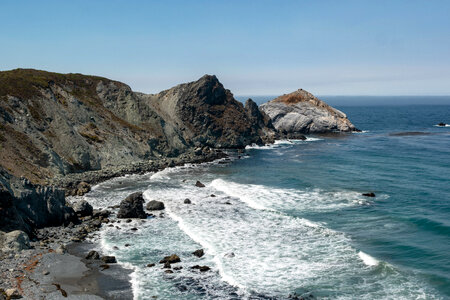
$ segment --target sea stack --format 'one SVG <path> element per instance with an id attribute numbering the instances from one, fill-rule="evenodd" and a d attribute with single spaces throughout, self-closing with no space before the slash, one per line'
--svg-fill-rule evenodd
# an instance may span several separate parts
<path id="1" fill-rule="evenodd" d="M 317 133 L 340 132 L 346 132 L 359 131 L 348 119 L 344 113 L 330 106 L 316 97 L 312 94 L 302 89 L 300 89 L 292 93 L 280 96 L 260 106 L 260 109 L 270 117 L 275 128 L 282 133 L 284 133 L 288 136 L 303 133 Z"/>

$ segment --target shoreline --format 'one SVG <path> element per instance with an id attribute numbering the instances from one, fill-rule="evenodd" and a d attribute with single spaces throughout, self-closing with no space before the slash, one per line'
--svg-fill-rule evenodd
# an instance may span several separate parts
<path id="1" fill-rule="evenodd" d="M 100 246 L 85 239 L 89 237 L 94 237 L 103 225 L 110 223 L 109 216 L 111 212 L 108 207 L 101 210 L 96 210 L 92 216 L 80 218 L 80 224 L 65 226 L 46 227 L 37 230 L 36 239 L 30 242 L 30 248 L 16 252 L 4 254 L 1 259 L 0 272 L 0 299 L 3 299 L 4 291 L 13 288 L 25 299 L 85 299 L 89 300 L 106 299 L 133 299 L 133 292 L 131 278 L 132 271 L 117 263 L 108 264 L 100 260 L 86 259 L 86 255 L 93 250 L 105 255 Z M 198 164 L 210 162 L 229 157 L 223 150 L 209 149 L 206 151 L 185 153 L 175 158 L 163 158 L 158 160 L 102 170 L 74 173 L 53 179 L 51 184 L 65 189 L 67 198 L 80 182 L 85 182 L 92 186 L 109 180 L 130 174 L 142 174 L 161 171 L 168 167 L 182 166 L 186 164 Z"/>

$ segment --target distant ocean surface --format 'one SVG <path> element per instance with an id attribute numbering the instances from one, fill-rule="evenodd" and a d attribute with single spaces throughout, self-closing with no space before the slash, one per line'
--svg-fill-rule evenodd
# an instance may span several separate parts
<path id="1" fill-rule="evenodd" d="M 104 227 L 99 242 L 107 252 L 117 257 L 118 261 L 134 271 L 132 280 L 136 299 L 210 299 L 287 299 L 289 294 L 312 295 L 319 299 L 450 299 L 450 127 L 435 127 L 438 122 L 450 123 L 450 106 L 353 106 L 339 107 L 362 132 L 334 137 L 311 136 L 305 141 L 279 141 L 274 145 L 248 147 L 239 160 L 235 152 L 233 162 L 226 164 L 217 163 L 172 168 L 156 173 L 117 178 L 96 186 L 85 197 L 98 208 L 117 204 L 132 192 L 143 191 L 147 200 L 156 199 L 164 201 L 166 208 L 164 216 L 149 220 L 118 224 L 120 228 Z M 182 269 L 170 274 L 165 273 L 158 261 L 173 252 L 180 256 Z M 189 268 L 195 265 L 209 265 L 212 271 L 202 272 Z M 190 253 L 202 247 L 206 255 L 200 259 Z M 375 192 L 375 199 L 362 196 L 363 192 Z M 205 189 L 193 186 L 198 179 L 205 184 Z M 394 135 L 401 132 L 423 132 L 415 135 Z M 193 204 L 182 203 L 188 197 Z M 145 267 L 149 263 L 156 263 L 156 267 Z"/>

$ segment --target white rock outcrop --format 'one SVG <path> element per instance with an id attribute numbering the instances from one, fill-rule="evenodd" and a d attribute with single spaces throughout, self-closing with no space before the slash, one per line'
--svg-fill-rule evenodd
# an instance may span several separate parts
<path id="1" fill-rule="evenodd" d="M 270 117 L 275 128 L 280 131 L 288 134 L 301 133 L 317 133 L 359 131 L 348 119 L 344 113 L 328 105 L 303 89 L 300 89 L 292 93 L 283 95 L 268 102 L 260 106 L 260 109 Z"/>

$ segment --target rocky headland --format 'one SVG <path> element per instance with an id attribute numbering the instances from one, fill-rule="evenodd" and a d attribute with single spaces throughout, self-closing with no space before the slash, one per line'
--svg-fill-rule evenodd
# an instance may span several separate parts
<path id="1" fill-rule="evenodd" d="M 260 109 L 269 116 L 275 128 L 280 132 L 288 136 L 295 136 L 299 134 L 324 133 L 337 132 L 346 132 L 359 131 L 348 119 L 344 113 L 328 105 L 310 93 L 302 89 L 300 89 L 294 92 L 280 96 L 260 106 Z"/>
<path id="2" fill-rule="evenodd" d="M 108 266 L 114 261 L 106 256 L 104 263 L 85 257 L 86 252 L 94 246 L 83 243 L 75 247 L 70 244 L 82 242 L 102 226 L 112 226 L 118 217 L 134 218 L 135 214 L 124 213 L 127 208 L 144 205 L 142 196 L 134 195 L 123 204 L 122 213 L 113 208 L 96 211 L 86 202 L 70 203 L 65 196 L 80 196 L 90 191 L 91 185 L 111 178 L 128 174 L 152 172 L 188 163 L 200 163 L 226 157 L 225 149 L 242 149 L 251 144 L 264 145 L 280 138 L 304 138 L 303 134 L 357 130 L 342 112 L 334 109 L 303 90 L 282 96 L 259 107 L 250 98 L 244 105 L 236 100 L 215 76 L 205 75 L 196 81 L 179 85 L 156 94 L 145 94 L 132 91 L 126 84 L 100 77 L 77 74 L 61 74 L 29 69 L 0 72 L 0 254 L 1 260 L 0 299 L 24 296 L 42 298 L 70 293 L 91 295 L 87 299 L 115 298 L 101 288 L 101 280 L 95 280 L 94 286 L 87 284 L 102 271 L 120 268 Z M 118 291 L 118 299 L 128 299 L 131 286 L 121 285 L 126 294 Z M 72 265 L 77 266 L 73 276 L 62 272 Z M 49 271 L 48 261 L 58 261 L 60 266 Z M 145 219 L 148 215 L 140 208 L 135 217 Z M 147 209 L 155 210 L 161 203 L 152 203 Z M 57 274 L 48 277 L 48 271 Z M 38 276 L 36 272 L 42 272 L 45 276 Z"/>

